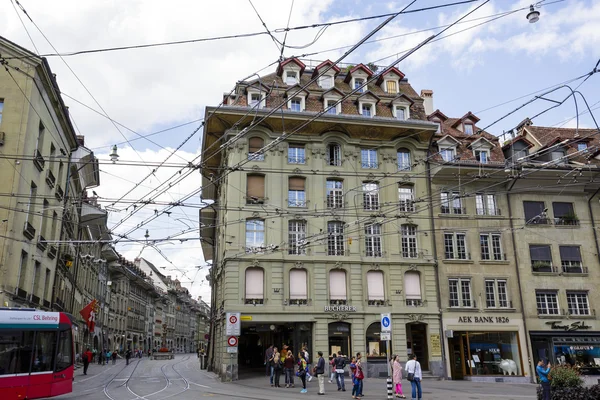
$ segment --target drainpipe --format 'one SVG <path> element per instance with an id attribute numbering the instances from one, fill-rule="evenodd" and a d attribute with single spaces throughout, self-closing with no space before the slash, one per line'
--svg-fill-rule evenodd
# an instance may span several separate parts
<path id="1" fill-rule="evenodd" d="M 439 269 L 435 229 L 435 224 L 432 194 L 431 171 L 431 166 L 429 160 L 431 152 L 432 143 L 436 132 L 432 132 L 428 145 L 426 162 L 427 184 L 428 195 L 430 199 L 429 215 L 431 228 L 431 233 L 432 247 L 434 259 L 434 267 L 436 270 L 435 278 L 437 295 L 437 305 L 440 321 L 439 329 L 442 358 L 442 370 L 444 379 L 448 379 L 448 375 L 446 367 L 446 357 L 445 348 L 446 348 L 442 317 L 441 312 L 441 291 L 439 279 Z"/>
<path id="2" fill-rule="evenodd" d="M 528 333 L 527 322 L 525 315 L 523 295 L 520 273 L 519 262 L 516 244 L 516 238 L 512 216 L 512 210 L 510 198 L 510 193 L 518 178 L 514 178 L 512 182 L 508 187 L 506 195 L 508 207 L 508 213 L 513 249 L 515 260 L 515 264 L 521 311 L 523 318 L 523 325 L 526 338 L 526 346 L 529 367 L 531 372 L 530 377 L 530 383 L 535 383 L 535 375 L 531 355 L 531 342 L 529 337 L 527 337 Z"/>
<path id="3" fill-rule="evenodd" d="M 588 208 L 591 220 L 593 236 L 594 236 L 594 240 L 596 248 L 598 260 L 600 261 L 600 248 L 598 242 L 598 235 L 596 229 L 596 227 L 593 215 L 593 209 L 591 203 L 592 199 L 600 192 L 600 187 L 589 197 L 588 202 Z"/>

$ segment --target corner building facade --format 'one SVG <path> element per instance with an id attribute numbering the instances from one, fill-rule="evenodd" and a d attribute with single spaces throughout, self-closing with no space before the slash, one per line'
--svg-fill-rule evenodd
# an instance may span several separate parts
<path id="1" fill-rule="evenodd" d="M 288 345 L 295 355 L 306 344 L 314 361 L 318 352 L 352 354 L 363 353 L 368 377 L 386 376 L 389 355 L 416 353 L 426 374 L 443 375 L 440 341 L 441 332 L 436 269 L 432 247 L 431 216 L 426 200 L 428 193 L 424 158 L 437 125 L 426 120 L 422 99 L 413 89 L 400 71 L 394 68 L 384 71 L 373 80 L 374 73 L 362 64 L 342 71 L 334 66 L 305 89 L 301 88 L 331 64 L 327 61 L 311 70 L 295 58 L 281 62 L 276 72 L 253 82 L 239 82 L 233 96 L 225 98 L 222 107 L 209 107 L 203 142 L 203 200 L 214 203 L 200 211 L 202 245 L 206 260 L 213 260 L 209 276 L 212 287 L 212 326 L 209 365 L 224 378 L 237 378 L 239 370 L 255 367 L 264 374 L 264 354 L 269 345 Z M 241 312 L 241 330 L 238 355 L 228 353 L 225 332 L 226 312 Z M 380 313 L 392 313 L 392 333 L 390 350 L 380 338 Z M 280 135 L 297 130 L 291 137 L 279 143 Z M 281 102 L 286 104 L 272 116 L 267 114 Z M 346 95 L 366 83 L 355 94 Z"/>

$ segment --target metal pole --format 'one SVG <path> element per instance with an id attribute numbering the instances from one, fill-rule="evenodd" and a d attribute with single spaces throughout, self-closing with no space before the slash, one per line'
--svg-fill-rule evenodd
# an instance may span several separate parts
<path id="1" fill-rule="evenodd" d="M 231 353 L 230 356 L 230 366 L 231 380 L 233 383 L 233 353 Z"/>
<path id="2" fill-rule="evenodd" d="M 392 400 L 393 398 L 393 392 L 392 388 L 393 384 L 392 379 L 392 371 L 390 359 L 387 363 L 387 368 L 388 376 L 386 381 L 387 389 L 387 398 L 388 400 Z M 386 340 L 386 350 L 387 358 L 389 359 L 390 357 L 390 340 Z"/>

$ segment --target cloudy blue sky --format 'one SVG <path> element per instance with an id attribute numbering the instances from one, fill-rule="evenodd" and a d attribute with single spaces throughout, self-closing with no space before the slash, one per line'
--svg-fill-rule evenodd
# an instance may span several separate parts
<path id="1" fill-rule="evenodd" d="M 197 127 L 207 105 L 216 105 L 235 82 L 255 72 L 271 73 L 276 67 L 264 68 L 278 59 L 279 51 L 267 35 L 255 37 L 64 57 L 48 57 L 80 133 L 86 136 L 86 145 L 95 150 L 99 158 L 106 160 L 110 145 L 118 143 L 121 160 L 161 162 Z M 600 58 L 600 1 L 544 1 L 536 3 L 541 14 L 539 22 L 530 25 L 526 18 L 529 1 L 492 0 L 445 34 L 455 34 L 424 47 L 398 66 L 416 90 L 434 90 L 434 106 L 449 116 L 461 116 L 470 110 L 480 118 L 480 127 L 486 126 L 531 98 L 535 93 L 591 72 Z M 20 0 L 39 30 L 8 0 L 0 3 L 0 25 L 6 38 L 40 54 L 55 53 L 41 31 L 59 52 L 257 32 L 264 29 L 247 0 L 213 1 L 96 1 L 92 2 Z M 344 61 L 352 64 L 374 62 L 387 66 L 396 56 L 484 2 L 478 2 L 399 16 Z M 135 243 L 119 244 L 117 249 L 131 260 L 141 254 L 184 282 L 195 295 L 209 296 L 204 271 L 194 267 L 204 264 L 198 241 L 160 243 L 161 253 Z M 407 1 L 369 1 L 295 0 L 290 18 L 291 27 L 399 11 Z M 308 54 L 311 60 L 335 59 L 383 20 L 377 19 L 328 27 L 317 42 L 303 49 L 286 48 L 284 56 Z M 102 164 L 102 184 L 95 192 L 109 200 L 121 197 L 154 168 Z M 151 238 L 162 238 L 197 226 L 198 211 L 193 207 L 182 207 L 131 233 L 131 237 L 142 239 L 147 228 Z M 270 30 L 286 27 L 292 0 L 252 0 Z M 576 127 L 574 103 L 570 101 L 535 120 L 536 125 Z M 142 197 L 176 172 L 176 168 L 161 168 L 124 198 L 134 200 Z M 488 129 L 498 135 L 550 104 L 539 101 Z M 597 115 L 600 104 L 600 73 L 578 87 Z M 201 184 L 198 173 L 175 185 L 160 200 L 174 202 Z M 168 162 L 177 163 L 191 160 L 199 154 L 200 130 Z M 312 42 L 318 29 L 291 30 L 285 43 L 299 48 Z M 134 229 L 138 223 L 154 214 L 155 206 L 138 212 L 114 230 L 121 233 Z M 112 227 L 132 211 L 131 204 L 116 204 L 110 218 Z M 451 0 L 417 0 L 409 9 L 422 8 L 451 2 Z M 589 114 L 583 113 L 579 121 L 581 127 L 595 126 Z M 138 137 L 183 124 L 184 126 L 142 139 Z M 553 94 L 552 99 L 562 99 L 569 93 L 564 89 Z M 120 124 L 118 130 L 103 113 L 101 106 L 109 117 Z M 85 85 L 85 89 L 67 67 L 65 61 Z M 582 79 L 570 83 L 573 88 L 582 83 Z M 586 108 L 579 98 L 580 112 Z M 284 33 L 275 33 L 281 41 Z M 194 232 L 181 237 L 198 236 Z M 200 199 L 190 199 L 191 206 Z"/>

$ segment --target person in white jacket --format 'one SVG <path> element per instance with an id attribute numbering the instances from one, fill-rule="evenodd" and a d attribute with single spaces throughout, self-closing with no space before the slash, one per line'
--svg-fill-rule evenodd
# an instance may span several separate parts
<path id="1" fill-rule="evenodd" d="M 422 398 L 421 379 L 422 381 L 422 372 L 420 364 L 417 360 L 417 355 L 413 354 L 409 357 L 410 359 L 406 364 L 405 368 L 408 375 L 413 374 L 413 377 L 411 381 L 412 391 L 412 400 L 421 400 Z"/>

